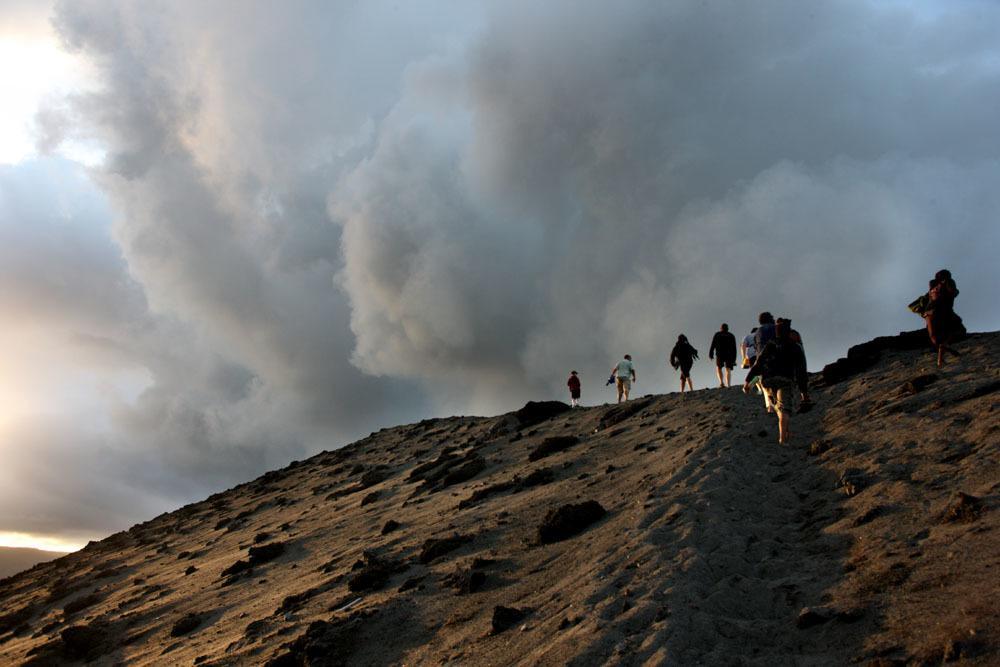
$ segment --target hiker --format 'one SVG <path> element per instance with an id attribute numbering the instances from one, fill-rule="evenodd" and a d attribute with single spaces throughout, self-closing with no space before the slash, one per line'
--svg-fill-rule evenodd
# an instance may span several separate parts
<path id="1" fill-rule="evenodd" d="M 788 325 L 789 329 L 789 338 L 794 342 L 804 349 L 801 335 L 795 329 L 791 328 L 792 321 L 790 319 L 782 317 L 778 317 L 776 321 L 778 323 L 784 322 Z"/>
<path id="2" fill-rule="evenodd" d="M 775 338 L 775 322 L 774 318 L 770 312 L 764 311 L 758 317 L 759 326 L 754 334 L 754 349 L 759 357 L 766 343 Z M 760 379 L 758 375 L 757 388 L 763 394 L 765 406 L 768 413 L 774 413 L 774 408 L 771 393 L 759 381 Z M 753 377 L 748 372 L 748 378 Z"/>
<path id="3" fill-rule="evenodd" d="M 685 380 L 690 390 L 693 391 L 693 385 L 690 375 L 691 368 L 694 360 L 698 358 L 698 351 L 690 345 L 686 336 L 681 334 L 678 338 L 670 356 L 670 364 L 676 371 L 679 367 L 681 372 L 680 381 L 681 393 L 684 393 Z"/>
<path id="4" fill-rule="evenodd" d="M 960 317 L 954 311 L 954 300 L 960 292 L 949 270 L 944 269 L 937 272 L 931 282 L 923 312 L 931 344 L 937 351 L 937 366 L 942 367 L 945 351 L 955 356 L 960 355 L 948 345 L 965 335 L 965 328 Z"/>
<path id="5" fill-rule="evenodd" d="M 581 383 L 576 370 L 572 370 L 570 375 L 567 381 L 567 385 L 569 389 L 571 398 L 571 407 L 578 407 L 581 394 Z"/>
<path id="6" fill-rule="evenodd" d="M 790 425 L 791 414 L 795 409 L 796 400 L 800 397 L 803 402 L 810 402 L 807 385 L 808 380 L 805 357 L 801 347 L 790 339 L 790 327 L 784 320 L 775 325 L 775 337 L 762 348 L 755 364 L 751 367 L 743 387 L 744 394 L 749 392 L 752 378 L 759 377 L 765 392 L 773 394 L 773 404 L 778 414 L 779 434 L 779 443 L 787 444 L 791 436 Z"/>
<path id="7" fill-rule="evenodd" d="M 628 401 L 631 383 L 636 381 L 636 374 L 631 355 L 625 354 L 623 360 L 619 362 L 612 368 L 611 373 L 615 380 L 618 397 L 618 404 L 622 401 L 624 395 L 624 400 Z"/>
<path id="8" fill-rule="evenodd" d="M 754 346 L 754 336 L 759 327 L 753 327 L 748 335 L 745 336 L 741 344 L 741 350 L 743 357 L 742 364 L 742 368 L 749 369 L 753 364 L 756 359 L 756 350 Z"/>
<path id="9" fill-rule="evenodd" d="M 728 324 L 723 323 L 719 331 L 714 334 L 709 351 L 709 359 L 716 358 L 716 373 L 721 387 L 731 386 L 731 371 L 735 365 L 737 352 L 735 336 L 729 332 Z M 723 367 L 725 367 L 725 382 L 723 382 Z"/>

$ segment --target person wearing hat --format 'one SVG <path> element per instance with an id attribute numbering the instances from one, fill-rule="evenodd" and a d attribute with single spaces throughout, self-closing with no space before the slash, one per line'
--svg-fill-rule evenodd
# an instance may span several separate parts
<path id="1" fill-rule="evenodd" d="M 576 370 L 572 370 L 570 376 L 567 381 L 567 385 L 569 389 L 571 398 L 571 407 L 578 407 L 581 394 L 581 383 Z"/>

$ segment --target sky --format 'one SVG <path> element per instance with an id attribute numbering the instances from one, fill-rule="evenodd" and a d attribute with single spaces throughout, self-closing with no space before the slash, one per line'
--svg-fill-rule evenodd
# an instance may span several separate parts
<path id="1" fill-rule="evenodd" d="M 863 340 L 923 325 L 906 307 L 938 268 L 950 268 L 962 292 L 955 306 L 971 331 L 1000 330 L 997 306 L 1000 188 L 1000 4 L 989 2 L 568 2 L 246 2 L 75 0 L 60 2 L 0 0 L 0 78 L 6 87 L 0 123 L 0 544 L 70 549 L 324 449 L 338 448 L 374 430 L 431 416 L 499 414 L 531 400 L 564 399 L 570 369 L 582 376 L 584 405 L 613 401 L 606 374 L 626 352 L 636 360 L 638 394 L 674 391 L 679 379 L 665 361 L 679 333 L 702 353 L 693 375 L 696 389 L 715 384 L 708 342 L 723 321 L 742 337 L 763 309 L 793 319 L 814 371 Z"/>

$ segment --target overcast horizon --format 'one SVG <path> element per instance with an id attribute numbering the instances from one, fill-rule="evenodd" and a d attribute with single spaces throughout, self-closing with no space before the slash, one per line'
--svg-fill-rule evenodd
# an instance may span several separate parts
<path id="1" fill-rule="evenodd" d="M 436 416 L 499 414 L 532 400 L 565 399 L 568 371 L 580 371 L 585 406 L 614 400 L 607 370 L 628 351 L 636 359 L 638 395 L 678 390 L 677 375 L 665 362 L 679 333 L 701 352 L 693 374 L 697 390 L 716 384 L 708 343 L 723 321 L 741 338 L 764 309 L 793 319 L 814 372 L 863 340 L 924 326 L 906 307 L 938 269 L 950 268 L 961 291 L 955 305 L 970 331 L 998 330 L 1000 178 L 1000 5 L 989 2 L 544 2 L 171 2 L 2 0 L 0 4 L 0 65 L 9 100 L 0 114 L 0 312 L 4 317 L 0 363 L 0 545 L 73 548 L 324 449 L 338 448 L 377 429 Z"/>

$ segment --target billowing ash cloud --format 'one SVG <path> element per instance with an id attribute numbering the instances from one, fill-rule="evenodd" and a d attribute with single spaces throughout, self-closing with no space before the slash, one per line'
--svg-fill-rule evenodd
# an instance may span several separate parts
<path id="1" fill-rule="evenodd" d="M 5 268 L 4 280 L 26 286 L 2 305 L 66 334 L 62 365 L 89 363 L 89 376 L 118 378 L 119 397 L 93 403 L 79 452 L 108 451 L 114 464 L 90 477 L 111 483 L 54 488 L 63 476 L 32 474 L 27 454 L 12 468 L 32 477 L 47 520 L 28 527 L 59 532 L 75 525 L 107 530 L 322 447 L 333 447 L 369 429 L 433 414 L 500 411 L 531 399 L 559 397 L 569 368 L 582 372 L 585 402 L 600 402 L 606 369 L 626 351 L 637 359 L 640 393 L 674 388 L 665 360 L 676 334 L 686 333 L 703 353 L 721 321 L 743 333 L 763 309 L 794 318 L 814 369 L 862 338 L 921 325 L 905 308 L 935 269 L 950 266 L 963 289 L 957 305 L 972 329 L 998 328 L 991 290 L 999 274 L 989 250 L 998 246 L 1000 143 L 993 116 L 1000 104 L 999 9 L 991 4 L 770 3 L 489 3 L 477 5 L 299 2 L 230 6 L 194 3 L 73 2 L 59 4 L 53 22 L 68 48 L 95 63 L 105 89 L 43 111 L 45 146 L 67 137 L 99 141 L 108 153 L 106 166 L 90 174 L 110 202 L 92 248 L 61 263 L 58 247 L 31 247 L 39 265 L 75 271 L 70 294 L 48 289 L 38 272 Z M 24 426 L 23 437 L 54 444 L 63 437 Z M 149 503 L 107 515 L 140 489 Z M 85 517 L 65 509 L 91 496 L 96 509 Z M 3 234 L 29 243 L 24 227 L 11 223 Z M 710 383 L 711 367 L 696 365 L 696 386 Z"/>

